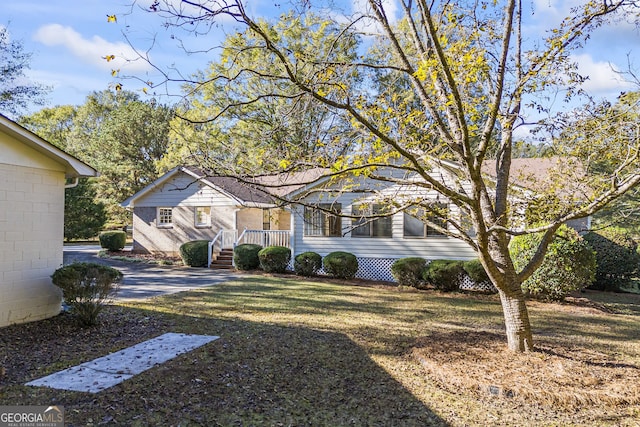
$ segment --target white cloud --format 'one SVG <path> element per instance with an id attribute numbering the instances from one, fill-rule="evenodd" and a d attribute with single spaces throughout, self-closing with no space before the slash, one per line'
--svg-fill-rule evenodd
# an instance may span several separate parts
<path id="1" fill-rule="evenodd" d="M 127 44 L 122 42 L 112 43 L 98 36 L 94 36 L 90 38 L 86 38 L 71 27 L 64 26 L 57 24 L 49 24 L 39 28 L 34 35 L 34 40 L 48 46 L 62 46 L 67 49 L 70 53 L 84 62 L 105 70 L 118 69 L 125 68 L 129 71 L 144 71 L 150 68 L 144 61 L 135 61 L 138 57 L 134 50 Z M 114 55 L 115 59 L 109 62 L 104 59 L 107 55 Z"/>
<path id="2" fill-rule="evenodd" d="M 589 93 L 602 95 L 612 93 L 616 94 L 630 88 L 631 84 L 625 81 L 623 77 L 618 74 L 620 70 L 615 64 L 601 61 L 594 61 L 591 55 L 587 54 L 572 55 L 572 59 L 578 64 L 578 72 L 584 76 L 588 76 L 588 80 L 584 84 L 584 89 Z"/>

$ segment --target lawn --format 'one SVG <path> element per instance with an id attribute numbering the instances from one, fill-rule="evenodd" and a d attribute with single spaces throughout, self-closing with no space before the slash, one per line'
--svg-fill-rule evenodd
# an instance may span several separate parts
<path id="1" fill-rule="evenodd" d="M 65 405 L 69 425 L 294 426 L 579 425 L 631 426 L 640 424 L 640 295 L 584 293 L 564 304 L 529 303 L 538 351 L 527 355 L 512 355 L 506 349 L 500 305 L 496 296 L 439 293 L 363 283 L 357 284 L 256 275 L 218 286 L 132 304 L 109 306 L 99 327 L 79 330 L 67 314 L 44 321 L 0 329 L 0 363 L 7 371 L 1 380 L 0 405 Z M 167 332 L 218 335 L 222 338 L 100 393 L 90 394 L 22 386 L 26 382 Z"/>

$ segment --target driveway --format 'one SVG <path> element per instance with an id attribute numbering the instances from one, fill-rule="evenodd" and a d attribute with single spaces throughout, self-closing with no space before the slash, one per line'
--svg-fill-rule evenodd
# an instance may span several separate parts
<path id="1" fill-rule="evenodd" d="M 108 265 L 118 269 L 123 273 L 124 277 L 117 295 L 116 300 L 130 300 L 147 298 L 215 285 L 239 277 L 235 272 L 227 272 L 202 268 L 195 268 L 179 266 L 162 266 L 151 264 L 126 262 L 97 257 L 100 247 L 96 245 L 75 245 L 71 246 L 64 246 L 64 264 L 75 262 L 95 262 Z"/>

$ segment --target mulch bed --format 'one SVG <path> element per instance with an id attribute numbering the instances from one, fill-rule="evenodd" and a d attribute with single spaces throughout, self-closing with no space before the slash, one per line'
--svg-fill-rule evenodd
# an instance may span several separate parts
<path id="1" fill-rule="evenodd" d="M 414 357 L 421 363 L 431 377 L 437 380 L 444 388 L 454 392 L 469 391 L 474 393 L 515 399 L 528 403 L 567 409 L 575 409 L 592 405 L 617 406 L 640 403 L 640 366 L 619 364 L 610 356 L 579 346 L 556 345 L 538 338 L 536 351 L 528 353 L 514 353 L 507 349 L 503 334 L 488 332 L 451 331 L 436 333 L 420 338 L 413 352 Z"/>

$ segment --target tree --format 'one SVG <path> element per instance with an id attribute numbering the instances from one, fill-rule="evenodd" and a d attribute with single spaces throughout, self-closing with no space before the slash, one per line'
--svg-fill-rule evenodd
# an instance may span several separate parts
<path id="1" fill-rule="evenodd" d="M 71 134 L 67 138 L 66 151 L 93 165 L 100 173 L 95 185 L 97 200 L 105 205 L 110 223 L 120 225 L 128 223 L 129 214 L 118 205 L 125 199 L 153 181 L 158 177 L 157 164 L 164 156 L 168 145 L 169 126 L 173 113 L 172 108 L 152 102 L 141 102 L 136 94 L 126 91 L 116 92 L 104 91 L 91 94 L 82 106 L 78 107 Z"/>
<path id="2" fill-rule="evenodd" d="M 74 187 L 67 189 L 65 193 L 65 208 L 64 237 L 67 241 L 75 239 L 87 239 L 96 237 L 103 228 L 106 222 L 107 218 L 104 204 L 96 201 L 95 179 L 89 178 L 84 178 L 79 180 L 78 185 Z"/>
<path id="3" fill-rule="evenodd" d="M 0 26 L 0 112 L 4 114 L 17 114 L 22 111 L 30 104 L 40 105 L 44 104 L 44 97 L 50 89 L 45 86 L 28 81 L 25 76 L 25 69 L 29 68 L 31 57 L 31 53 L 26 53 L 20 41 L 11 40 L 9 32 L 6 26 Z"/>
<path id="4" fill-rule="evenodd" d="M 629 141 L 637 140 L 640 136 L 640 91 L 622 93 L 614 103 L 606 101 L 589 104 L 573 114 L 560 116 L 549 126 L 558 133 L 555 143 L 552 149 L 556 152 L 580 158 L 594 180 L 593 186 L 602 190 L 608 187 L 610 176 L 615 176 L 616 170 L 632 153 L 627 152 L 630 147 Z M 637 233 L 640 229 L 640 188 L 636 187 L 598 212 L 594 219 L 595 228 L 605 228 L 611 226 L 620 226 Z M 587 145 L 586 140 L 596 141 Z"/>
<path id="5" fill-rule="evenodd" d="M 102 229 L 106 221 L 106 216 L 104 204 L 96 201 L 95 179 L 89 178 L 83 178 L 79 180 L 78 185 L 65 190 L 64 235 L 65 240 L 94 238 Z M 67 141 L 73 129 L 76 115 L 76 108 L 68 105 L 51 108 L 46 108 L 27 116 L 22 116 L 19 120 L 22 125 L 54 145 L 62 149 L 67 149 Z"/>
<path id="6" fill-rule="evenodd" d="M 515 131 L 528 107 L 543 112 L 550 90 L 564 90 L 568 97 L 578 93 L 583 79 L 577 72 L 567 53 L 584 42 L 593 29 L 621 16 L 638 17 L 638 4 L 629 0 L 587 2 L 580 6 L 544 39 L 524 42 L 522 19 L 528 9 L 519 0 L 489 1 L 400 1 L 398 12 L 379 0 L 353 3 L 364 7 L 341 15 L 333 2 L 295 2 L 295 16 L 306 17 L 314 10 L 326 18 L 328 30 L 323 39 L 325 46 L 340 48 L 344 39 L 360 41 L 357 58 L 328 56 L 284 38 L 275 29 L 278 24 L 253 17 L 242 0 L 223 3 L 156 1 L 151 9 L 165 18 L 168 25 L 200 31 L 230 18 L 249 33 L 239 51 L 260 51 L 270 60 L 241 65 L 243 73 L 256 75 L 266 82 L 290 83 L 280 94 L 283 98 L 309 97 L 335 112 L 347 115 L 357 136 L 356 142 L 325 138 L 341 156 L 333 160 L 332 175 L 337 178 L 363 174 L 370 179 L 429 188 L 456 205 L 476 230 L 475 240 L 466 234 L 462 219 L 444 217 L 432 201 L 415 199 L 399 205 L 388 199 L 381 199 L 389 205 L 386 215 L 418 204 L 434 227 L 471 245 L 500 294 L 505 321 L 508 347 L 515 351 L 533 350 L 532 333 L 521 285 L 541 264 L 547 248 L 562 223 L 592 214 L 640 183 L 637 138 L 629 139 L 617 130 L 607 138 L 629 148 L 610 175 L 609 186 L 596 185 L 596 191 L 587 191 L 587 186 L 601 182 L 583 175 L 559 170 L 554 176 L 575 179 L 576 192 L 563 203 L 571 208 L 526 231 L 510 221 L 514 207 L 511 168 Z M 509 255 L 510 236 L 534 232 L 543 233 L 537 249 L 528 264 L 517 270 Z M 455 161 L 454 179 L 445 182 L 428 173 L 436 167 L 448 165 Z M 419 181 L 391 177 L 377 173 L 381 167 L 398 170 L 397 176 L 420 177 Z M 315 166 L 314 158 L 304 158 L 287 169 Z M 314 26 L 301 31 L 301 39 L 314 36 Z M 197 84 L 204 87 L 216 80 L 210 76 Z M 482 173 L 489 161 L 495 177 Z M 588 145 L 602 135 L 593 134 L 583 143 Z M 352 144 L 347 152 L 340 150 L 347 143 Z M 364 50 L 373 45 L 374 55 Z M 445 220 L 451 228 L 440 227 Z M 248 101 L 261 95 L 255 92 Z M 563 165 L 575 169 L 575 163 Z"/>
<path id="7" fill-rule="evenodd" d="M 249 68 L 258 63 L 265 69 L 279 66 L 277 59 L 262 49 L 245 49 L 248 38 L 254 43 L 260 42 L 259 36 L 250 31 L 229 35 L 224 42 L 219 60 L 210 63 L 206 72 L 201 72 L 197 79 L 208 81 L 206 85 L 194 84 L 185 86 L 186 101 L 177 112 L 179 117 L 172 123 L 173 138 L 163 165 L 165 170 L 180 164 L 202 165 L 203 161 L 210 167 L 229 173 L 230 165 L 234 165 L 237 174 L 274 171 L 303 157 L 324 158 L 328 166 L 337 154 L 326 149 L 335 147 L 324 138 L 351 135 L 353 133 L 348 120 L 334 109 L 316 102 L 310 94 L 301 93 L 286 80 L 265 79 L 260 73 L 251 72 Z M 340 45 L 332 46 L 325 43 L 325 37 L 336 30 L 334 25 L 312 14 L 301 18 L 290 12 L 273 26 L 272 33 L 289 46 L 295 45 L 299 52 L 315 53 L 336 62 L 352 61 L 356 56 L 357 40 L 347 38 L 339 41 Z M 341 147 L 339 154 L 343 154 L 349 147 Z M 212 117 L 218 118 L 212 123 Z"/>

